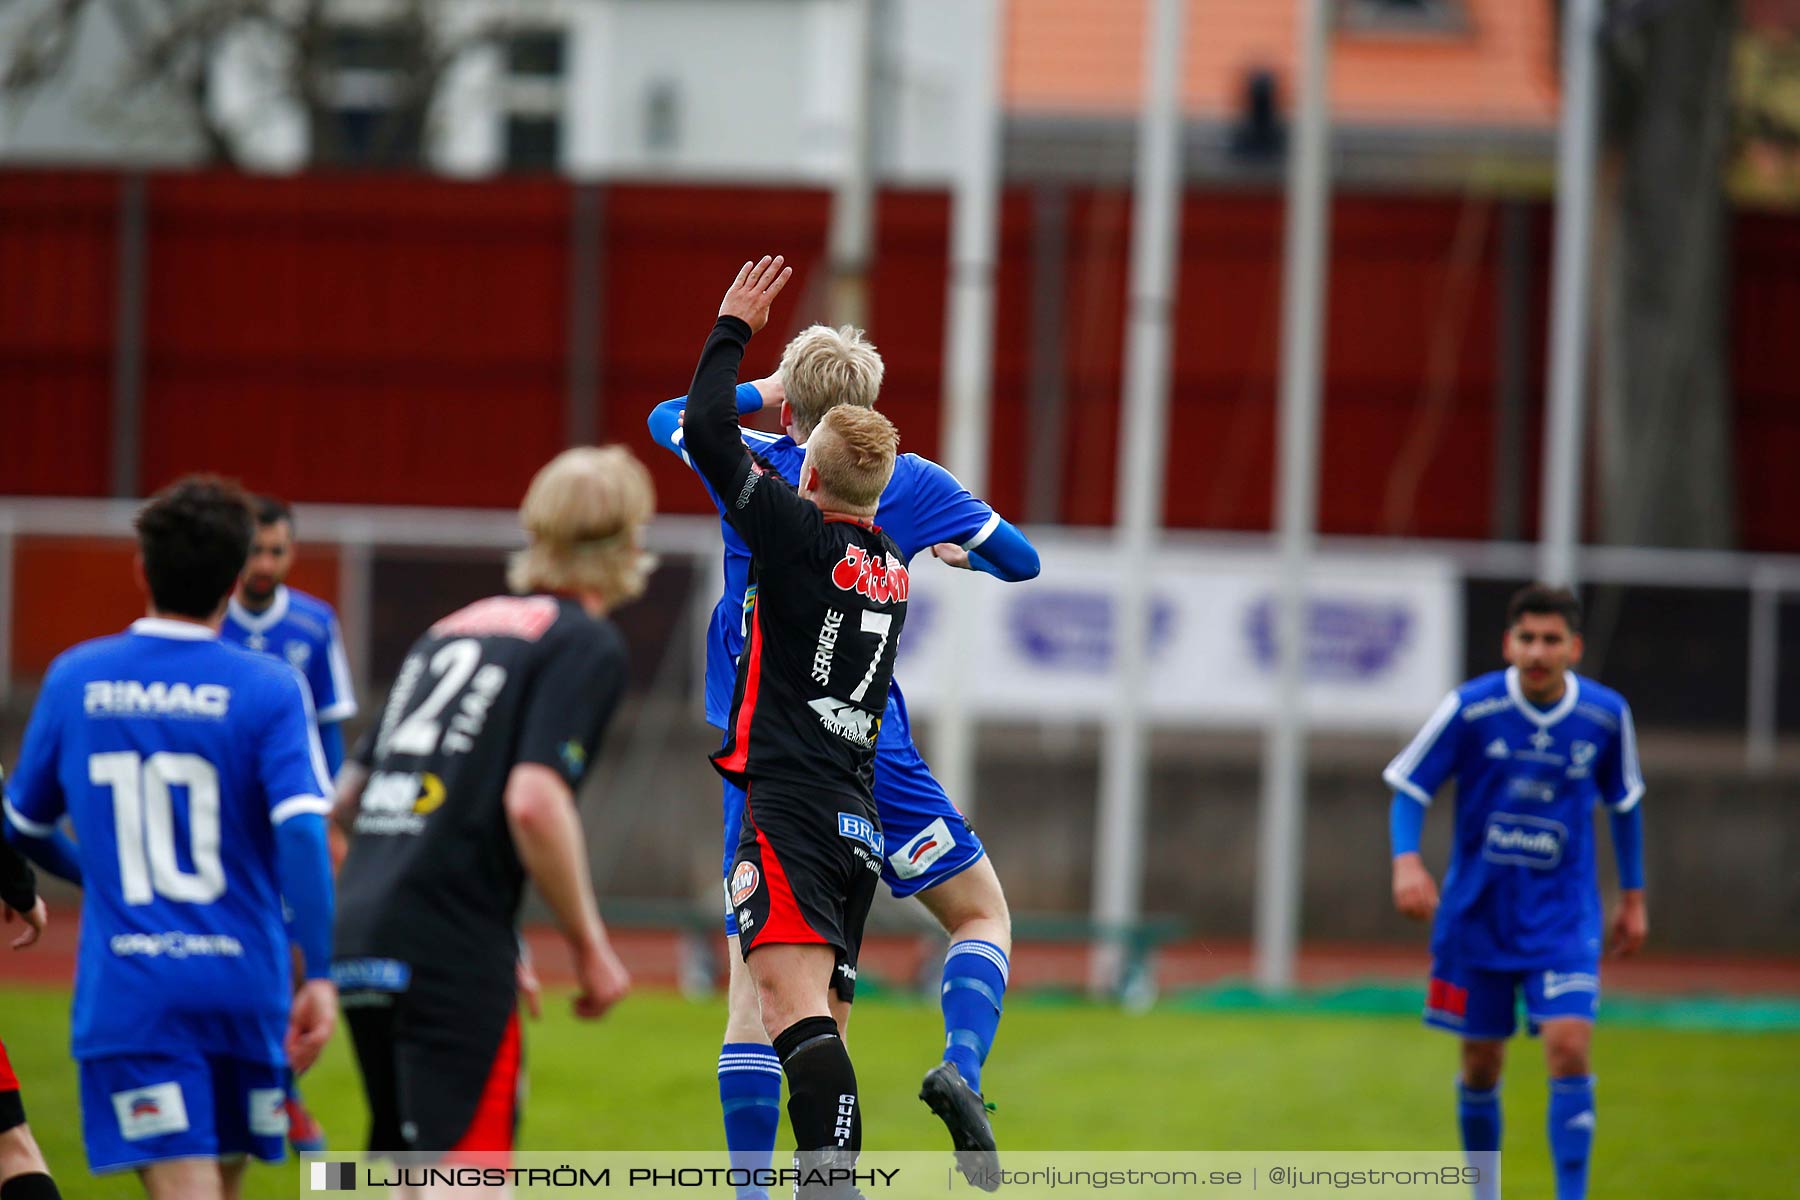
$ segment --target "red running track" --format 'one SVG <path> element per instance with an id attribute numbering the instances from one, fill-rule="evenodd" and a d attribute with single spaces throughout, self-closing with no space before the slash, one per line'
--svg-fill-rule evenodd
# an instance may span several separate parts
<path id="1" fill-rule="evenodd" d="M 1800 957 L 1681 954 L 1649 952 L 1632 959 L 1608 959 L 1602 966 L 1608 990 L 1638 994 L 1800 995 Z M 1389 944 L 1310 944 L 1302 947 L 1297 977 L 1302 986 L 1323 987 L 1371 981 L 1424 983 L 1429 960 L 1422 940 L 1416 948 Z M 1192 939 L 1165 946 L 1157 956 L 1157 977 L 1164 990 L 1199 987 L 1252 975 L 1252 949 L 1247 942 Z M 53 910 L 51 923 L 40 944 L 25 952 L 1 951 L 0 982 L 67 987 L 73 976 L 79 911 Z M 680 983 L 684 954 L 694 953 L 679 934 L 667 930 L 613 929 L 613 941 L 639 987 L 669 988 Z M 1029 942 L 1014 948 L 1012 986 L 1083 986 L 1087 973 L 1088 947 L 1079 943 Z M 865 940 L 861 966 L 876 978 L 904 982 L 934 969 L 943 944 L 935 937 L 876 935 Z M 526 937 L 547 986 L 570 984 L 569 958 L 553 928 L 528 928 Z M 723 938 L 711 948 L 715 965 L 723 965 Z M 8 942 L 20 927 L 14 923 L 5 933 Z"/>

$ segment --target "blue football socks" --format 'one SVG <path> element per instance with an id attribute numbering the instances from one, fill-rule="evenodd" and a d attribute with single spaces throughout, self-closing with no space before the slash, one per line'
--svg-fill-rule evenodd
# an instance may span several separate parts
<path id="1" fill-rule="evenodd" d="M 780 1120 L 783 1076 L 780 1062 L 772 1046 L 755 1043 L 728 1043 L 723 1046 L 718 1062 L 717 1073 L 730 1166 L 735 1169 L 762 1170 L 771 1167 Z M 738 1200 L 761 1200 L 767 1192 L 755 1186 L 737 1188 Z"/>
<path id="2" fill-rule="evenodd" d="M 1471 1164 L 1483 1170 L 1482 1178 L 1474 1189 L 1475 1200 L 1499 1200 L 1499 1181 L 1494 1169 L 1497 1165 L 1502 1133 L 1502 1112 L 1499 1086 L 1484 1090 L 1476 1090 L 1458 1082 L 1458 1116 L 1463 1146 Z"/>
<path id="3" fill-rule="evenodd" d="M 1004 950 L 992 943 L 975 939 L 956 942 L 948 950 L 943 969 L 941 1003 L 946 1033 L 945 1060 L 954 1063 L 965 1082 L 978 1093 L 981 1089 L 981 1069 L 994 1043 L 1009 973 L 1009 960 Z"/>
<path id="4" fill-rule="evenodd" d="M 1548 1114 L 1548 1133 L 1556 1180 L 1557 1200 L 1586 1200 L 1588 1169 L 1595 1127 L 1594 1076 L 1551 1078 Z"/>

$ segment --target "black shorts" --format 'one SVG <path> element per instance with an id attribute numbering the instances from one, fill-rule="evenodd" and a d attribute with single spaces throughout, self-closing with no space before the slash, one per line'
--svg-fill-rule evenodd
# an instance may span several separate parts
<path id="1" fill-rule="evenodd" d="M 373 1154 L 412 1152 L 452 1156 L 466 1152 L 511 1153 L 518 1124 L 524 1080 L 522 1041 L 516 1007 L 498 1013 L 490 1003 L 472 1002 L 469 993 L 443 980 L 422 979 L 416 973 L 404 990 L 348 989 L 341 994 L 341 1005 L 352 1038 L 370 1114 L 369 1151 Z"/>
<path id="2" fill-rule="evenodd" d="M 19 1084 L 6 1052 L 4 1044 L 0 1042 L 0 1134 L 27 1123 Z"/>
<path id="3" fill-rule="evenodd" d="M 864 926 L 880 877 L 883 841 L 874 802 L 863 797 L 826 794 L 802 795 L 798 789 L 753 784 L 747 795 L 738 848 L 726 891 L 737 918 L 741 951 L 747 959 L 756 946 L 776 944 L 825 944 L 837 949 L 837 965 L 832 978 L 832 989 L 846 1002 L 853 1000 L 858 956 Z"/>

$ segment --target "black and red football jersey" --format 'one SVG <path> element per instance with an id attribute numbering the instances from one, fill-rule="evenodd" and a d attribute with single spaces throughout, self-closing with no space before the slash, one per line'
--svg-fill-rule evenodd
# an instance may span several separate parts
<path id="1" fill-rule="evenodd" d="M 568 597 L 490 596 L 437 621 L 412 646 L 383 708 L 381 720 L 354 755 L 369 766 L 348 858 L 337 881 L 336 958 L 387 958 L 495 982 L 510 1003 L 516 948 L 513 932 L 527 879 L 507 822 L 503 796 L 514 765 L 543 764 L 578 791 L 627 681 L 624 640 L 609 620 L 591 617 Z"/>
<path id="2" fill-rule="evenodd" d="M 689 458 L 724 501 L 725 515 L 753 553 L 755 597 L 724 744 L 712 761 L 735 784 L 780 783 L 872 797 L 874 751 L 905 616 L 911 580 L 896 544 L 871 523 L 824 512 L 789 485 L 780 472 L 752 457 L 740 438 L 733 399 L 737 370 L 750 330 L 742 321 L 722 316 L 707 341 L 689 396 L 684 428 Z"/>

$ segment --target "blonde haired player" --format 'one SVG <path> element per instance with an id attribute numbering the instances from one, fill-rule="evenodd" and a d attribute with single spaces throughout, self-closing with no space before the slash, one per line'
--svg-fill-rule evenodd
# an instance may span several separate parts
<path id="1" fill-rule="evenodd" d="M 517 916 L 528 877 L 546 900 L 575 961 L 577 1018 L 597 1019 L 624 995 L 630 983 L 596 908 L 575 797 L 626 682 L 625 643 L 605 614 L 640 594 L 653 561 L 641 543 L 655 501 L 648 473 L 627 449 L 586 447 L 565 451 L 536 473 L 519 512 L 529 542 L 509 566 L 513 594 L 482 599 L 437 621 L 413 644 L 384 706 L 381 720 L 341 779 L 333 821 L 352 838 L 340 873 L 335 978 L 339 983 L 371 1113 L 371 1153 L 510 1154 L 518 1115 L 522 1053 L 515 986 Z"/>
<path id="2" fill-rule="evenodd" d="M 777 374 L 789 412 L 783 423 L 791 427 L 797 443 L 804 444 L 825 414 L 838 405 L 872 409 L 876 404 L 885 375 L 885 363 L 864 332 L 852 326 L 811 325 L 793 338 L 784 348 Z"/>

